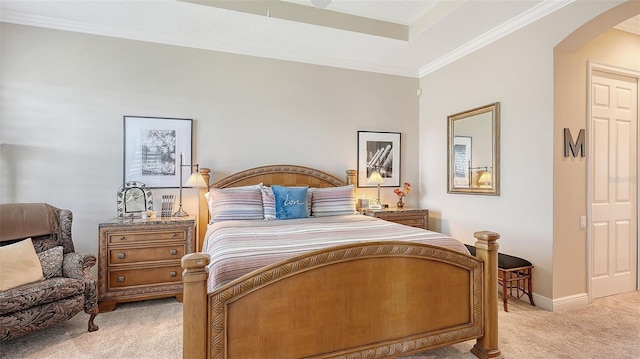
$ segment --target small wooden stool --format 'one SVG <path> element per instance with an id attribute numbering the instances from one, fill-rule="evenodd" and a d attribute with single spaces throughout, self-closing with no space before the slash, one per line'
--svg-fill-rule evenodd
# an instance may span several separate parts
<path id="1" fill-rule="evenodd" d="M 525 294 L 528 296 L 531 306 L 535 306 L 532 295 L 532 270 L 534 266 L 527 260 L 513 256 L 500 253 L 498 255 L 498 281 L 502 288 L 502 296 L 504 311 L 508 313 L 507 300 L 509 296 L 519 299 Z M 474 257 L 476 253 L 476 247 L 464 244 Z"/>

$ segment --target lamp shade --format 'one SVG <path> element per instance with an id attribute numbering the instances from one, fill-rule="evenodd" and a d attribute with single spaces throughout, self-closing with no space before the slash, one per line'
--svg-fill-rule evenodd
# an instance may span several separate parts
<path id="1" fill-rule="evenodd" d="M 479 178 L 477 182 L 480 187 L 491 187 L 492 183 L 492 176 L 490 172 L 486 171 L 482 171 Z"/>
<path id="2" fill-rule="evenodd" d="M 193 173 L 192 173 L 190 177 L 188 179 L 185 184 L 185 186 L 190 187 L 204 187 L 208 186 L 202 175 L 197 171 Z"/>
<path id="3" fill-rule="evenodd" d="M 377 171 L 373 171 L 367 181 L 368 184 L 379 184 L 384 183 L 384 181 L 379 172 L 376 170 Z"/>

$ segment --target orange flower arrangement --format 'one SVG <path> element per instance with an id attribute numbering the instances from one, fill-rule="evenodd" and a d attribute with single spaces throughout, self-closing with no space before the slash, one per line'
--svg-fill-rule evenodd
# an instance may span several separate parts
<path id="1" fill-rule="evenodd" d="M 410 183 L 406 182 L 403 185 L 403 189 L 398 188 L 394 189 L 394 193 L 399 197 L 400 201 L 411 191 L 411 187 Z"/>

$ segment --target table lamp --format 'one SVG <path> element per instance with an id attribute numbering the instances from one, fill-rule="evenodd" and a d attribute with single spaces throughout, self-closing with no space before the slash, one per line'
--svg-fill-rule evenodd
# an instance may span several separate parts
<path id="1" fill-rule="evenodd" d="M 181 217 L 188 216 L 188 213 L 183 209 L 182 196 L 182 191 L 183 187 L 182 185 L 183 171 L 183 167 L 188 167 L 192 168 L 195 167 L 196 171 L 192 173 L 186 182 L 184 186 L 191 187 L 206 187 L 207 184 L 202 176 L 199 172 L 199 164 L 183 164 L 183 152 L 180 155 L 180 166 L 179 164 L 180 172 L 179 203 L 179 209 L 174 214 L 175 217 Z"/>
<path id="2" fill-rule="evenodd" d="M 385 182 L 377 169 L 372 172 L 367 181 L 368 184 L 376 184 L 377 186 L 377 198 L 373 199 L 369 204 L 369 209 L 382 209 L 382 206 L 380 200 L 380 184 Z"/>

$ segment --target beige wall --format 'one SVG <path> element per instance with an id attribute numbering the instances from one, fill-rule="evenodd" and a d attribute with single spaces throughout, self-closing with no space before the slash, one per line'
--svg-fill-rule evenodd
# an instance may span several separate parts
<path id="1" fill-rule="evenodd" d="M 419 80 L 406 78 L 81 34 L 2 24 L 0 44 L 1 95 L 0 152 L 0 202 L 45 201 L 74 211 L 74 234 L 80 250 L 97 254 L 97 223 L 115 215 L 115 193 L 122 180 L 122 115 L 193 118 L 195 122 L 195 160 L 213 170 L 214 179 L 245 168 L 275 162 L 300 164 L 324 169 L 336 175 L 356 166 L 356 136 L 358 130 L 402 132 L 402 180 L 414 184 L 408 205 L 430 208 L 433 227 L 471 244 L 473 231 L 488 229 L 501 233 L 501 251 L 529 259 L 536 265 L 534 286 L 539 306 L 552 309 L 554 299 L 581 293 L 586 276 L 567 257 L 580 259 L 580 253 L 571 252 L 575 240 L 583 243 L 584 235 L 578 228 L 578 216 L 584 214 L 584 198 L 580 208 L 565 209 L 555 181 L 561 173 L 558 161 L 558 127 L 584 128 L 584 123 L 561 126 L 554 102 L 554 47 L 582 24 L 620 3 L 616 1 L 578 1 Z M 500 100 L 502 113 L 501 196 L 447 194 L 446 173 L 447 116 Z M 565 186 L 585 179 L 583 165 L 576 161 L 567 174 Z M 391 189 L 382 189 L 382 202 L 396 202 Z M 562 240 L 557 223 L 566 223 L 568 237 Z M 195 212 L 193 192 L 188 194 L 187 211 Z M 424 90 L 419 100 L 415 95 L 418 85 Z M 370 198 L 375 190 L 361 191 Z"/>
<path id="2" fill-rule="evenodd" d="M 74 236 L 80 250 L 97 254 L 97 223 L 116 215 L 116 192 L 122 182 L 123 115 L 190 118 L 195 120 L 195 160 L 203 166 L 212 168 L 214 179 L 254 166 L 279 163 L 291 163 L 319 168 L 341 177 L 346 169 L 356 168 L 357 130 L 402 132 L 402 181 L 418 183 L 418 79 L 288 62 L 16 25 L 2 24 L 1 33 L 2 112 L 0 158 L 0 202 L 45 202 L 74 211 Z M 391 188 L 382 188 L 382 202 L 395 203 L 396 199 Z M 185 210 L 195 213 L 195 194 L 190 193 Z M 417 189 L 407 198 L 409 205 L 417 206 L 419 194 Z M 375 189 L 358 191 L 369 197 L 375 195 Z M 154 190 L 157 198 L 164 191 Z"/>
<path id="3" fill-rule="evenodd" d="M 474 243 L 473 232 L 486 229 L 501 233 L 500 251 L 528 259 L 535 265 L 534 288 L 536 303 L 543 308 L 553 309 L 557 295 L 554 291 L 555 265 L 554 260 L 554 221 L 563 221 L 576 226 L 580 223 L 573 214 L 558 212 L 554 206 L 554 150 L 554 87 L 553 48 L 577 28 L 599 14 L 615 6 L 621 2 L 601 2 L 577 1 L 421 79 L 420 84 L 423 94 L 420 100 L 420 155 L 421 205 L 430 209 L 434 216 L 433 228 L 453 235 L 468 243 Z M 447 194 L 446 174 L 447 116 L 493 102 L 501 102 L 501 196 Z"/>
<path id="4" fill-rule="evenodd" d="M 555 191 L 554 204 L 553 289 L 554 297 L 565 297 L 581 293 L 587 293 L 587 228 L 579 228 L 579 217 L 587 215 L 587 166 L 588 158 L 575 157 L 563 157 L 563 128 L 569 128 L 575 141 L 580 129 L 588 129 L 587 118 L 587 65 L 589 61 L 636 71 L 640 71 L 640 36 L 612 29 L 595 38 L 575 52 L 571 43 L 563 43 L 557 47 L 554 58 L 554 118 L 554 187 Z M 610 16 L 610 14 L 594 21 L 593 26 Z M 590 154 L 587 145 L 587 157 Z"/>

